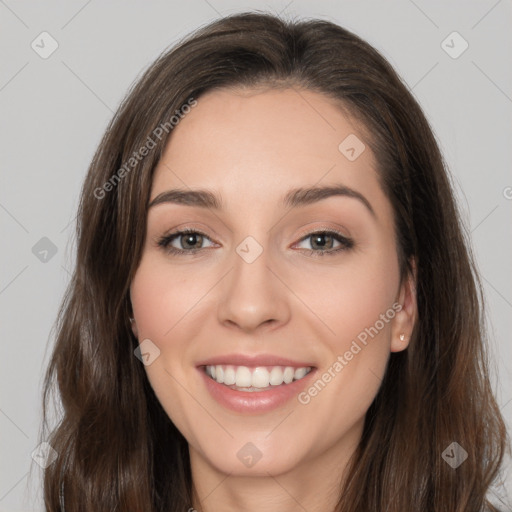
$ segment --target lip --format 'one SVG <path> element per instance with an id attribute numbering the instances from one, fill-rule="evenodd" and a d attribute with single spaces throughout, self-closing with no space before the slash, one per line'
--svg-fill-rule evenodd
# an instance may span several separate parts
<path id="1" fill-rule="evenodd" d="M 315 367 L 316 365 L 310 361 L 304 361 L 298 362 L 291 359 L 269 354 L 248 355 L 240 354 L 228 354 L 209 358 L 199 362 L 196 366 L 199 367 L 213 365 L 221 365 L 244 366 L 250 367 L 263 366 L 288 366 L 296 368 L 305 367 Z"/>
<path id="2" fill-rule="evenodd" d="M 266 356 L 255 357 L 236 356 L 238 357 L 223 357 L 209 359 L 197 367 L 206 388 L 214 400 L 223 407 L 229 410 L 246 415 L 260 414 L 274 410 L 284 405 L 299 394 L 302 390 L 308 386 L 316 374 L 317 368 L 310 364 L 299 363 L 282 358 L 270 358 Z M 301 379 L 287 384 L 283 384 L 266 391 L 247 392 L 234 390 L 216 381 L 206 374 L 204 367 L 208 365 L 215 365 L 218 364 L 230 364 L 236 366 L 291 366 L 296 368 L 306 366 L 312 367 L 311 371 Z"/>

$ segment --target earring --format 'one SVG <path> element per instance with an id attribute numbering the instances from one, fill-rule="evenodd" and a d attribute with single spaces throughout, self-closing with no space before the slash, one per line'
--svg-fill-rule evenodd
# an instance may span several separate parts
<path id="1" fill-rule="evenodd" d="M 133 323 L 134 322 L 134 318 L 129 317 L 130 322 Z"/>
<path id="2" fill-rule="evenodd" d="M 405 340 L 405 336 L 404 334 L 400 334 L 399 339 L 400 337 L 400 341 L 404 341 Z"/>

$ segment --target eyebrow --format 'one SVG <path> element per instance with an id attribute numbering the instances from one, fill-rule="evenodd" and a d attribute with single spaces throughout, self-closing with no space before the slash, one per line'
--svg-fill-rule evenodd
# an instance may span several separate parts
<path id="1" fill-rule="evenodd" d="M 282 199 L 283 206 L 291 208 L 295 208 L 308 205 L 334 196 L 341 196 L 356 199 L 364 205 L 375 218 L 376 216 L 375 212 L 370 203 L 363 194 L 349 187 L 339 184 L 328 186 L 316 186 L 305 188 L 298 188 L 288 191 Z M 182 205 L 199 207 L 220 210 L 224 209 L 221 197 L 205 189 L 173 189 L 161 193 L 154 198 L 149 204 L 148 208 L 165 203 L 170 203 Z"/>

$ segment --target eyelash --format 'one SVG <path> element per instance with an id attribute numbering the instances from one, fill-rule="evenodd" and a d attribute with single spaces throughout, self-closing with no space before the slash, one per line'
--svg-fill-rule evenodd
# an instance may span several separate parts
<path id="1" fill-rule="evenodd" d="M 304 251 L 310 256 L 317 257 L 322 257 L 328 255 L 334 255 L 353 248 L 354 242 L 349 238 L 334 230 L 321 230 L 311 232 L 303 236 L 299 241 L 300 242 L 314 235 L 333 235 L 335 239 L 341 243 L 341 246 L 336 249 L 324 250 L 302 249 Z M 180 256 L 189 253 L 196 254 L 205 248 L 186 250 L 180 249 L 170 246 L 170 244 L 174 239 L 186 234 L 197 234 L 209 239 L 207 235 L 195 229 L 186 228 L 182 230 L 163 236 L 158 240 L 157 245 L 167 252 L 167 253 Z"/>

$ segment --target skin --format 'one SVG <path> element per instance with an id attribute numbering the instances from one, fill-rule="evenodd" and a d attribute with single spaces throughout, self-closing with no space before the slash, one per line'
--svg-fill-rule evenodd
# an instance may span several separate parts
<path id="1" fill-rule="evenodd" d="M 377 163 L 368 145 L 356 160 L 350 162 L 337 146 L 351 133 L 364 142 L 363 131 L 327 98 L 313 91 L 291 89 L 217 90 L 200 97 L 197 106 L 177 125 L 155 172 L 150 200 L 172 188 L 204 188 L 221 195 L 224 211 L 167 203 L 149 208 L 146 240 L 143 257 L 130 288 L 134 316 L 133 331 L 139 340 L 151 339 L 161 353 L 146 369 L 149 380 L 164 409 L 188 441 L 197 500 L 192 504 L 197 510 L 296 511 L 298 504 L 308 511 L 333 510 L 344 475 L 344 469 L 361 436 L 365 414 L 379 388 L 391 352 L 406 349 L 414 325 L 416 308 L 413 276 L 400 280 L 391 204 L 378 184 Z M 278 409 L 260 414 L 237 413 L 224 408 L 210 396 L 195 365 L 201 360 L 226 353 L 272 354 L 300 361 L 313 361 L 319 375 L 328 370 L 365 328 L 373 325 L 396 302 L 403 307 L 307 405 L 294 398 Z M 364 195 L 375 212 L 375 217 L 358 199 L 337 195 L 296 209 L 285 208 L 279 200 L 291 188 L 342 183 Z M 208 237 L 194 244 L 203 250 L 195 254 L 172 255 L 157 245 L 160 237 L 185 227 L 197 229 Z M 319 257 L 308 254 L 315 241 L 307 233 L 335 228 L 355 242 L 351 249 Z M 252 236 L 264 250 L 250 265 L 235 250 L 247 236 Z M 249 441 L 263 454 L 258 462 L 248 469 L 237 457 L 237 451 Z M 176 238 L 171 246 L 182 249 L 187 237 Z M 327 248 L 339 248 L 339 242 L 327 236 Z"/>

